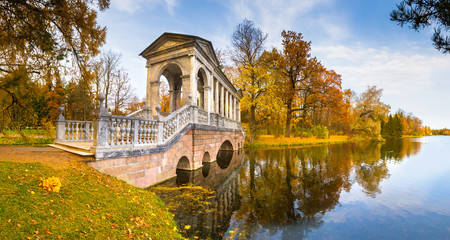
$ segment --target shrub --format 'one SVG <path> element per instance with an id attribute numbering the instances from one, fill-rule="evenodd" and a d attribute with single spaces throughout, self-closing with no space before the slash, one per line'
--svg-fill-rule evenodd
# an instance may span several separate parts
<path id="1" fill-rule="evenodd" d="M 320 125 L 318 125 L 314 127 L 313 132 L 315 137 L 319 139 L 323 139 L 328 138 L 329 132 L 326 126 Z"/>

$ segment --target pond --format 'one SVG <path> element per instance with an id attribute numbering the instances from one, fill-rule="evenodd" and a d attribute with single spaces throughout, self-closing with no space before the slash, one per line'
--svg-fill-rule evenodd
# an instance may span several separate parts
<path id="1" fill-rule="evenodd" d="M 175 199 L 179 204 L 173 210 L 180 229 L 187 237 L 205 239 L 450 239 L 450 137 L 435 136 L 431 137 L 393 140 L 382 143 L 360 142 L 297 148 L 257 149 L 235 152 L 231 154 L 221 154 L 227 158 L 205 166 L 199 172 L 179 173 L 179 179 L 167 182 L 163 186 L 174 186 L 190 182 L 207 192 L 200 205 L 189 205 L 196 193 L 184 195 L 184 199 Z M 166 195 L 159 193 L 163 200 Z"/>

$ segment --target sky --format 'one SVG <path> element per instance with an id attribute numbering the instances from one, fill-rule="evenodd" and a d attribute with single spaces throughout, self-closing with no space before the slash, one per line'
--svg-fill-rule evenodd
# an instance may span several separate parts
<path id="1" fill-rule="evenodd" d="M 128 72 L 136 94 L 141 99 L 145 97 L 146 77 L 145 59 L 138 55 L 164 32 L 171 32 L 198 36 L 211 41 L 214 48 L 226 50 L 231 48 L 231 36 L 236 26 L 245 19 L 251 20 L 268 35 L 266 49 L 281 48 L 281 30 L 290 30 L 302 33 L 305 41 L 311 41 L 312 47 L 311 54 L 317 57 L 327 69 L 331 69 L 342 75 L 342 85 L 345 90 L 349 88 L 359 94 L 365 91 L 368 86 L 374 85 L 383 90 L 382 102 L 390 105 L 392 114 L 400 109 L 413 114 L 423 120 L 423 124 L 435 129 L 450 128 L 450 54 L 444 55 L 433 47 L 431 39 L 433 28 L 427 28 L 418 32 L 390 21 L 389 14 L 401 0 L 271 0 L 231 0 L 227 1 L 215 0 L 111 0 L 110 8 L 98 15 L 99 25 L 107 27 L 107 40 L 103 48 L 122 54 L 122 65 Z"/>

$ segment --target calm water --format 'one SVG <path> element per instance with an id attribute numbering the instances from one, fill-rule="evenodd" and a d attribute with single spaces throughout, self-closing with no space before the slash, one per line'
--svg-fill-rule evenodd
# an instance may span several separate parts
<path id="1" fill-rule="evenodd" d="M 304 148 L 290 148 L 255 150 L 236 152 L 233 156 L 222 153 L 225 157 L 197 172 L 179 175 L 178 184 L 190 181 L 207 189 L 214 190 L 215 194 L 202 211 L 175 212 L 175 217 L 182 230 L 185 225 L 191 226 L 186 232 L 186 236 L 215 239 L 229 238 L 234 239 L 450 239 L 450 137 L 436 137 L 405 139 L 380 143 L 363 142 Z M 168 184 L 177 185 L 175 181 Z"/>

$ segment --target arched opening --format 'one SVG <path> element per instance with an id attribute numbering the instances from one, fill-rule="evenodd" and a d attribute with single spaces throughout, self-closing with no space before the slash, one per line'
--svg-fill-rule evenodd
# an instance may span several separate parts
<path id="1" fill-rule="evenodd" d="M 161 112 L 170 113 L 178 109 L 182 106 L 182 73 L 181 69 L 178 65 L 174 64 L 170 64 L 165 67 L 159 79 L 159 90 L 158 92 L 159 104 L 161 107 Z"/>
<path id="2" fill-rule="evenodd" d="M 207 81 L 206 75 L 205 71 L 201 68 L 200 68 L 197 74 L 197 100 L 196 98 L 197 104 L 201 110 L 205 110 L 206 106 L 205 105 L 205 98 L 204 87 L 206 86 L 205 84 Z"/>
<path id="3" fill-rule="evenodd" d="M 170 91 L 169 93 L 170 87 L 168 81 L 165 76 L 162 75 L 160 78 L 159 97 L 159 104 L 161 107 L 161 112 L 164 116 L 164 113 L 170 113 Z"/>
<path id="4" fill-rule="evenodd" d="M 223 142 L 219 149 L 219 151 L 222 150 L 228 150 L 233 151 L 233 147 L 232 143 L 228 140 L 227 140 Z"/>
<path id="5" fill-rule="evenodd" d="M 230 141 L 226 140 L 221 146 L 217 154 L 217 163 L 220 168 L 223 169 L 227 168 L 230 164 L 233 156 L 234 150 L 233 152 L 233 147 Z"/>
<path id="6" fill-rule="evenodd" d="M 179 159 L 176 169 L 176 176 L 177 174 L 176 183 L 178 185 L 183 185 L 188 184 L 191 180 L 192 175 L 192 171 L 189 171 L 190 169 L 189 159 L 185 156 L 184 156 Z"/>
<path id="7" fill-rule="evenodd" d="M 202 175 L 205 177 L 207 177 L 209 174 L 211 162 L 210 164 L 210 156 L 209 152 L 205 152 L 203 156 L 202 163 L 203 167 L 202 168 Z"/>
<path id="8" fill-rule="evenodd" d="M 186 170 L 190 170 L 191 169 L 190 166 L 189 159 L 185 156 L 183 156 L 183 157 L 179 159 L 176 169 Z"/>

